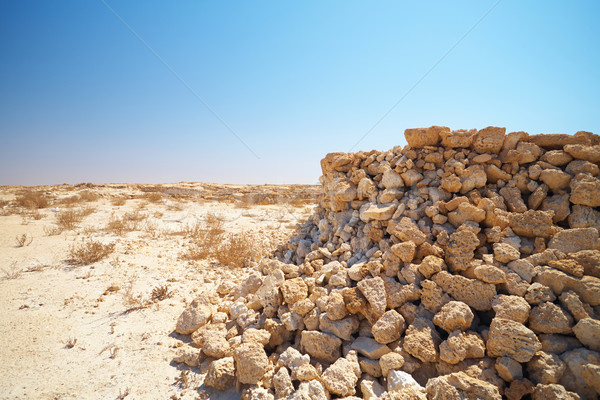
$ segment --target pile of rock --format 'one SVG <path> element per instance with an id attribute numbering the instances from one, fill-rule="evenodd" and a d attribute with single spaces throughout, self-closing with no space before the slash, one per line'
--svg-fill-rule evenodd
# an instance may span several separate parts
<path id="1" fill-rule="evenodd" d="M 220 390 L 241 383 L 245 399 L 382 399 L 523 399 L 597 399 L 600 392 L 600 211 L 600 137 L 584 131 L 571 135 L 533 135 L 492 127 L 479 130 L 457 130 L 435 127 L 405 130 L 408 146 L 384 152 L 330 153 L 321 161 L 323 195 L 320 206 L 298 236 L 278 253 L 278 258 L 263 261 L 241 282 L 223 282 L 214 293 L 200 297 L 180 316 L 176 331 L 190 336 L 201 351 L 181 355 L 178 360 L 196 366 L 202 359 L 211 361 L 205 384 Z"/>

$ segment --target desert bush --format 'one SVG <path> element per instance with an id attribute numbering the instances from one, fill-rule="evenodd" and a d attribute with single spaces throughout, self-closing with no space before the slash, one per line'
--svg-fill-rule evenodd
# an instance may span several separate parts
<path id="1" fill-rule="evenodd" d="M 98 241 L 89 239 L 78 244 L 73 244 L 70 249 L 69 256 L 70 257 L 68 261 L 72 264 L 79 265 L 87 265 L 98 261 L 112 253 L 114 250 L 114 243 L 108 244 L 104 244 Z"/>
<path id="2" fill-rule="evenodd" d="M 31 209 L 36 209 L 45 208 L 50 205 L 50 201 L 44 193 L 40 191 L 26 190 L 17 195 L 15 202 L 16 205 L 24 208 Z"/>
<path id="3" fill-rule="evenodd" d="M 209 213 L 206 217 L 204 225 L 198 224 L 187 226 L 182 232 L 185 237 L 191 240 L 191 244 L 182 258 L 189 260 L 197 260 L 213 258 L 218 250 L 220 244 L 224 233 L 224 225 L 223 221 L 213 214 Z"/>
<path id="4" fill-rule="evenodd" d="M 63 230 L 58 226 L 44 226 L 43 231 L 44 229 L 44 233 L 48 236 L 52 236 L 59 235 Z"/>
<path id="5" fill-rule="evenodd" d="M 167 285 L 160 285 L 162 286 L 158 286 L 154 287 L 151 293 L 151 301 L 155 303 L 161 301 L 165 300 L 172 297 L 175 293 L 171 291 L 169 291 L 169 286 Z"/>
<path id="6" fill-rule="evenodd" d="M 261 252 L 259 247 L 251 234 L 247 234 L 245 231 L 241 233 L 227 235 L 218 245 L 218 249 L 214 255 L 215 258 L 221 265 L 239 268 L 244 267 L 247 261 L 255 261 Z"/>
<path id="7" fill-rule="evenodd" d="M 33 237 L 26 235 L 28 234 L 23 234 L 21 235 L 16 235 L 16 243 L 17 247 L 21 247 L 28 246 L 32 243 L 33 239 Z"/>
<path id="8" fill-rule="evenodd" d="M 111 204 L 114 206 L 121 206 L 125 205 L 127 198 L 126 198 L 123 196 L 118 196 L 120 197 L 115 197 L 111 200 Z"/>
<path id="9" fill-rule="evenodd" d="M 106 231 L 111 232 L 120 236 L 127 232 L 138 230 L 141 222 L 148 216 L 137 211 L 126 213 L 120 218 L 117 217 L 113 214 L 110 218 L 105 229 Z"/>
<path id="10" fill-rule="evenodd" d="M 162 193 L 158 192 L 147 192 L 139 197 L 151 203 L 158 203 L 162 201 L 163 197 Z"/>
<path id="11" fill-rule="evenodd" d="M 84 216 L 80 210 L 64 210 L 56 213 L 56 222 L 59 228 L 63 230 L 71 230 L 75 229 L 76 225 L 81 222 Z"/>
<path id="12" fill-rule="evenodd" d="M 81 201 L 88 202 L 92 202 L 97 200 L 101 197 L 98 194 L 90 190 L 81 190 L 83 191 L 79 192 L 79 197 Z"/>

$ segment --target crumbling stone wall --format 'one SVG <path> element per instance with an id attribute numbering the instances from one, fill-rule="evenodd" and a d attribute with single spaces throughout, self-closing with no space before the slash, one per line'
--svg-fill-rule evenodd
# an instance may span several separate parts
<path id="1" fill-rule="evenodd" d="M 321 204 L 296 238 L 278 253 L 278 259 L 265 260 L 247 275 L 244 283 L 224 282 L 214 294 L 199 298 L 179 319 L 176 331 L 190 335 L 201 350 L 178 357 L 192 366 L 206 359 L 210 363 L 206 384 L 220 390 L 236 383 L 243 385 L 245 399 L 325 399 L 329 398 L 398 399 L 519 399 L 526 396 L 536 399 L 597 399 L 600 392 L 600 193 L 600 137 L 590 133 L 535 135 L 492 127 L 479 130 L 455 130 L 436 126 L 405 131 L 408 146 L 382 152 L 330 153 L 321 161 L 323 194 Z"/>

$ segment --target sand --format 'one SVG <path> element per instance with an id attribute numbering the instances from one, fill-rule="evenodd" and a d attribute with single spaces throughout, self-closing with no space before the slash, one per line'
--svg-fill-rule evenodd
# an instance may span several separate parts
<path id="1" fill-rule="evenodd" d="M 270 249 L 287 240 L 298 224 L 310 215 L 318 188 L 309 186 L 240 186 L 182 183 L 167 185 L 91 185 L 76 187 L 67 185 L 33 188 L 44 193 L 51 203 L 47 208 L 29 210 L 14 205 L 18 195 L 33 189 L 18 187 L 0 187 L 0 344 L 0 399 L 194 399 L 199 398 L 236 399 L 240 396 L 233 390 L 221 393 L 202 387 L 204 364 L 197 369 L 172 362 L 173 357 L 191 344 L 189 338 L 173 332 L 176 321 L 188 302 L 227 279 L 241 279 L 248 269 L 223 266 L 207 260 L 189 261 L 182 258 L 192 240 L 181 233 L 185 227 L 205 223 L 208 213 L 222 221 L 226 232 L 243 232 Z M 69 260 L 70 248 L 90 240 L 115 245 L 113 253 L 90 265 L 74 265 Z M 92 211 L 71 229 L 55 234 L 57 215 L 66 210 L 87 209 Z M 119 218 L 128 213 L 142 217 L 133 231 L 120 233 L 104 229 L 110 220 Z M 172 297 L 151 302 L 152 290 L 166 285 Z M 80 193 L 99 195 L 97 200 L 72 202 L 61 200 Z M 18 247 L 16 237 L 27 235 L 25 246 Z M 136 296 L 146 307 L 136 309 L 134 300 Z M 125 198 L 124 205 L 115 205 L 115 198 Z M 266 205 L 250 204 L 257 201 Z"/>

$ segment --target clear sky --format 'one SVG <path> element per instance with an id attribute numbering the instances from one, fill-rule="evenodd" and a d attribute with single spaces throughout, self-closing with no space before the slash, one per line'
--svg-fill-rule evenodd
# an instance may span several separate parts
<path id="1" fill-rule="evenodd" d="M 532 133 L 574 133 L 582 129 L 600 134 L 600 1 L 588 1 L 454 1 L 151 1 L 1 0 L 0 13 L 0 185 L 21 184 L 29 185 L 89 182 L 151 183 L 189 181 L 229 183 L 318 183 L 320 158 L 332 151 L 386 149 L 406 143 L 402 134 L 405 128 L 445 125 L 454 129 L 504 125 L 508 131 L 523 130 Z M 109 6 L 167 64 L 168 68 L 110 11 Z M 191 92 L 190 87 L 247 145 L 251 151 Z M 395 108 L 371 131 L 372 127 L 401 99 Z"/>

